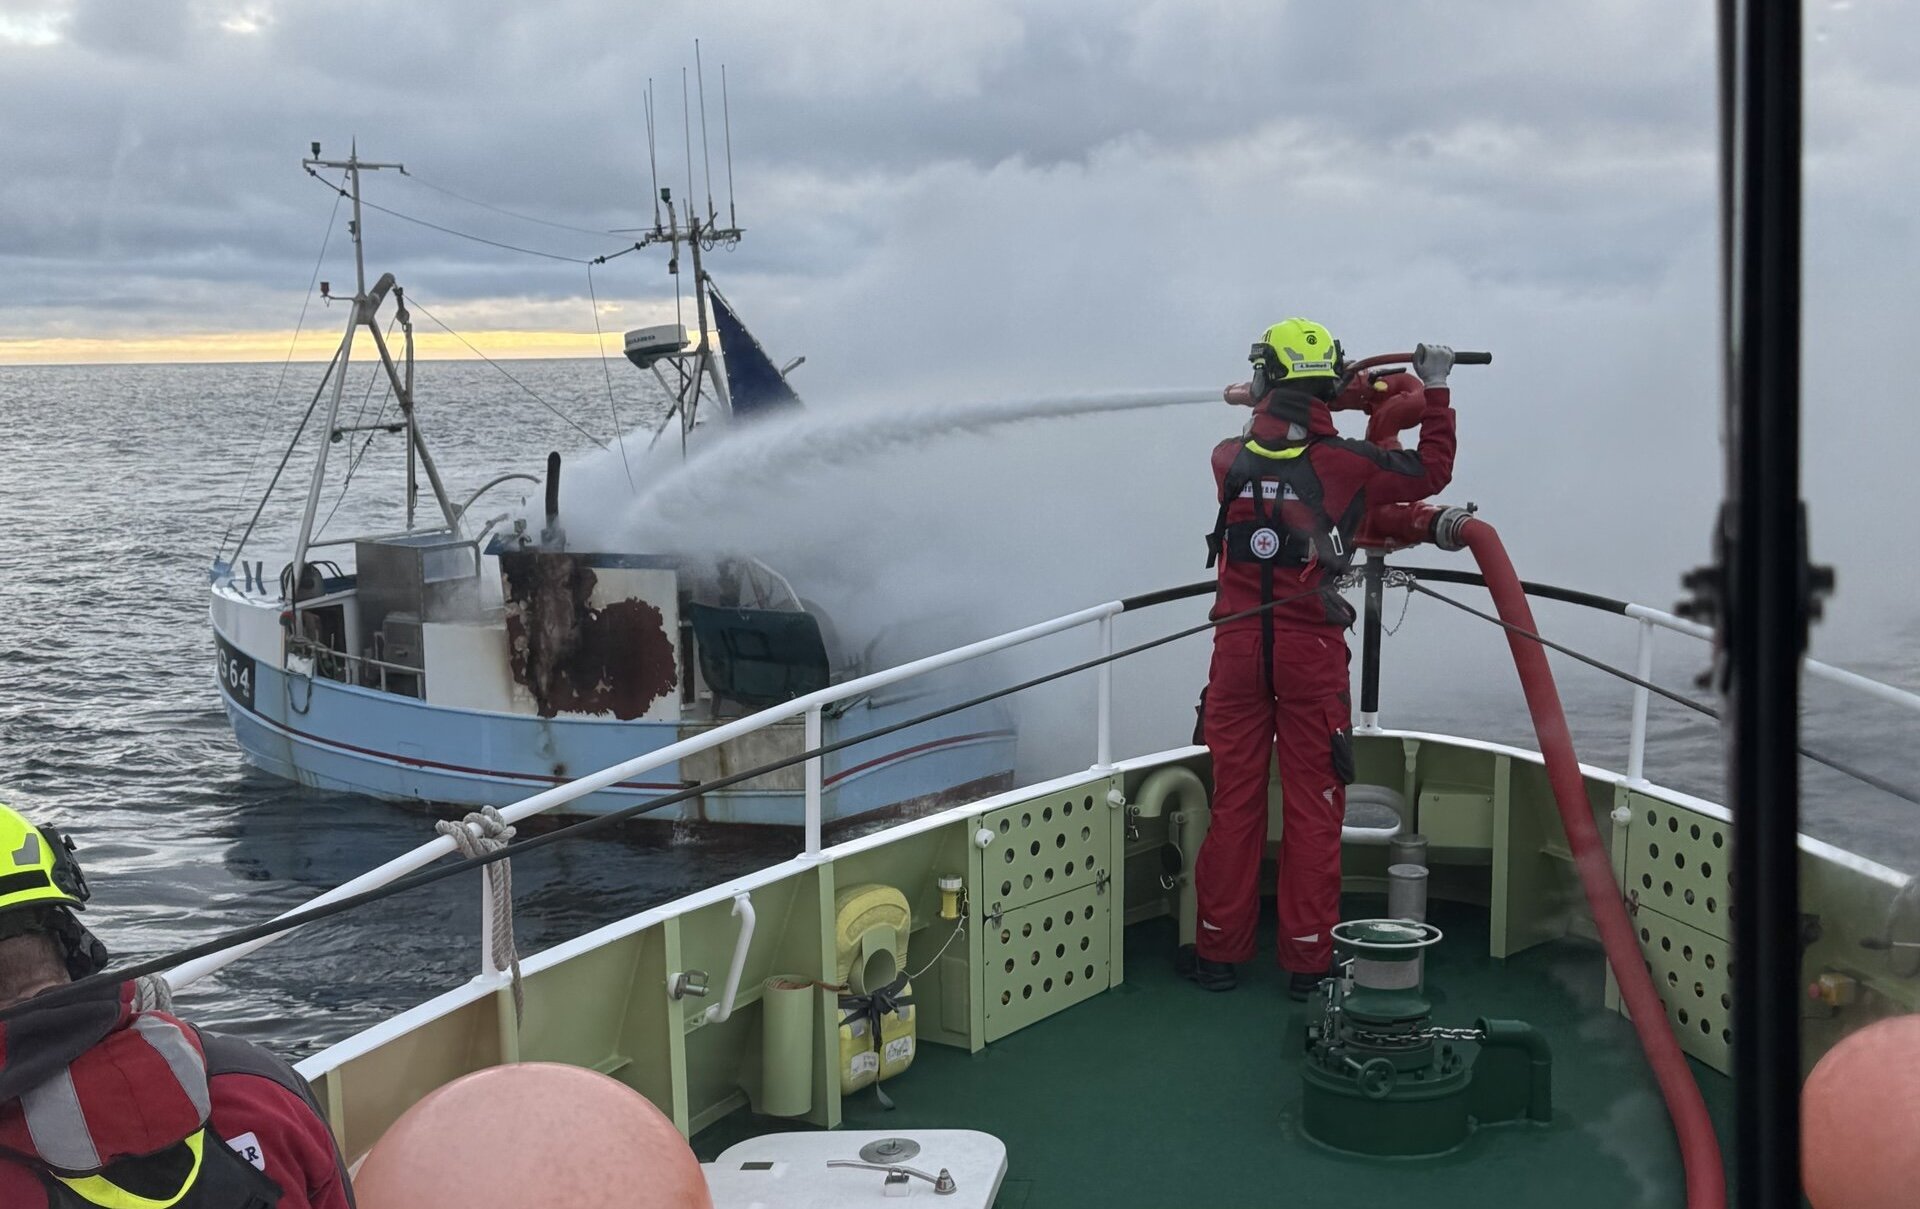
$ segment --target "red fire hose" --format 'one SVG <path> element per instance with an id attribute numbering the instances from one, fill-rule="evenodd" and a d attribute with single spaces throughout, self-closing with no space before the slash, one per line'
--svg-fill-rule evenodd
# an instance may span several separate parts
<path id="1" fill-rule="evenodd" d="M 1648 973 L 1599 836 L 1544 646 L 1510 629 L 1508 639 L 1582 886 L 1635 1030 L 1674 1124 L 1684 1164 L 1688 1209 L 1723 1209 L 1726 1202 L 1725 1174 L 1718 1142 L 1703 1100 L 1667 1019 L 1666 1011 Z M 1538 632 L 1521 584 L 1494 528 L 1480 520 L 1468 520 L 1460 528 L 1461 541 L 1473 554 L 1502 620 L 1527 633 Z"/>

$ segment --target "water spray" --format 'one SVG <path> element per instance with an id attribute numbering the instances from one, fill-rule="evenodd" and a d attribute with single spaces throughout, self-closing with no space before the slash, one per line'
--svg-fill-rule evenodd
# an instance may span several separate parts
<path id="1" fill-rule="evenodd" d="M 1036 400 L 978 403 L 933 409 L 897 411 L 804 412 L 784 419 L 763 421 L 704 448 L 653 482 L 629 507 L 625 520 L 628 531 L 647 530 L 654 540 L 669 540 L 676 527 L 722 505 L 743 479 L 764 483 L 791 479 L 820 468 L 856 463 L 870 456 L 944 436 L 981 432 L 1004 425 L 1044 419 L 1207 403 L 1214 395 L 1203 388 Z"/>

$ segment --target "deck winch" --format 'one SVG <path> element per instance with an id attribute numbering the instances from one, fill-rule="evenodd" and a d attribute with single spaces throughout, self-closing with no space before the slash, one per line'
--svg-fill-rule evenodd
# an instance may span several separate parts
<path id="1" fill-rule="evenodd" d="M 1339 1150 L 1368 1155 L 1413 1157 L 1443 1154 L 1463 1144 L 1476 1124 L 1551 1120 L 1551 1057 L 1545 1039 L 1522 1021 L 1479 1019 L 1471 1029 L 1433 1026 L 1421 955 L 1444 937 L 1440 929 L 1428 923 L 1396 919 L 1344 921 L 1332 929 L 1337 953 L 1345 955 L 1309 1002 L 1302 1125 L 1312 1139 Z"/>

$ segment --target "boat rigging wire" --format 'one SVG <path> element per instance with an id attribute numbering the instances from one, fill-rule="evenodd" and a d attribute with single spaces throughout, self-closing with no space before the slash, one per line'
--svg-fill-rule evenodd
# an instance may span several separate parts
<path id="1" fill-rule="evenodd" d="M 608 446 L 588 430 L 563 412 L 556 406 L 534 391 L 493 359 L 488 357 L 462 335 L 442 321 L 420 302 L 416 294 L 408 294 L 410 305 L 425 315 L 444 331 L 453 336 L 478 357 L 494 368 L 523 391 L 562 420 L 584 435 L 603 451 Z"/>
<path id="2" fill-rule="evenodd" d="M 466 195 L 424 179 L 412 172 L 403 172 L 402 178 L 470 205 L 519 220 L 556 229 L 602 238 L 612 231 L 591 229 L 544 219 L 516 212 Z"/>
<path id="3" fill-rule="evenodd" d="M 393 382 L 388 377 L 382 403 L 374 418 L 373 429 L 366 432 L 361 446 L 349 464 L 338 494 L 326 517 L 315 530 L 315 537 L 323 535 L 345 499 L 357 469 L 369 451 L 387 407 L 393 396 Z M 353 424 L 356 430 L 361 428 L 366 405 L 370 400 L 371 391 L 375 382 L 386 377 L 380 364 L 375 362 L 371 367 L 368 386 Z M 387 334 L 390 338 L 398 316 L 389 321 Z"/>
<path id="4" fill-rule="evenodd" d="M 623 468 L 631 494 L 637 492 L 624 442 L 624 432 L 618 417 L 609 365 L 604 345 L 604 337 L 598 314 L 597 293 L 594 286 L 593 273 L 595 265 L 590 263 L 587 267 L 587 280 L 596 333 L 596 342 L 606 383 L 610 417 Z"/>
<path id="5" fill-rule="evenodd" d="M 334 372 L 340 368 L 340 359 L 344 344 L 336 350 L 315 390 L 313 397 L 249 521 L 234 549 L 233 558 L 237 560 L 243 550 L 291 458 L 307 425 L 311 420 L 319 402 Z"/>
<path id="6" fill-rule="evenodd" d="M 180 950 L 44 991 L 29 1001 L 0 1010 L 0 1024 L 32 1005 L 37 1009 L 78 1001 L 111 986 L 308 924 L 552 844 L 601 832 L 628 819 L 854 746 L 1156 648 L 1320 594 L 1318 588 L 1280 598 L 1246 610 L 1216 618 L 912 717 L 842 738 L 680 790 L 518 840 L 486 854 L 426 868 L 381 886 L 305 911 L 251 925 Z M 1139 609 L 1196 593 L 1175 589 L 1120 599 L 1121 612 Z"/>
<path id="7" fill-rule="evenodd" d="M 323 238 L 289 345 L 289 349 L 266 409 L 270 412 L 275 408 L 282 393 L 312 299 L 315 285 L 322 269 L 334 226 L 344 195 L 337 194 L 323 232 Z M 270 426 L 263 424 L 241 484 L 236 493 L 235 508 L 216 551 L 216 558 L 223 552 L 244 500 L 261 452 L 264 448 Z"/>
<path id="8" fill-rule="evenodd" d="M 371 209 L 406 222 L 457 237 L 500 249 L 566 263 L 589 264 L 591 259 L 545 251 L 502 242 L 415 217 L 361 198 L 363 208 Z M 343 196 L 351 196 L 345 188 L 309 167 L 305 169 L 312 178 Z"/>

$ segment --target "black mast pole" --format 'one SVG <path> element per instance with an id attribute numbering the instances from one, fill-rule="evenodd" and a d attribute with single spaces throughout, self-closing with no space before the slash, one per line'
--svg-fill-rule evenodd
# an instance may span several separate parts
<path id="1" fill-rule="evenodd" d="M 1735 1182 L 1739 1206 L 1794 1209 L 1801 1205 L 1799 1120 L 1800 1050 L 1799 772 L 1797 762 L 1800 670 L 1819 582 L 1808 566 L 1804 504 L 1800 499 L 1801 5 L 1770 0 L 1720 0 L 1724 273 L 1726 490 L 1715 537 L 1716 567 L 1687 578 L 1696 595 L 1692 611 L 1714 619 L 1728 731 L 1728 799 L 1732 813 L 1733 962 L 1737 965 L 1733 1052 L 1737 1121 Z"/>

